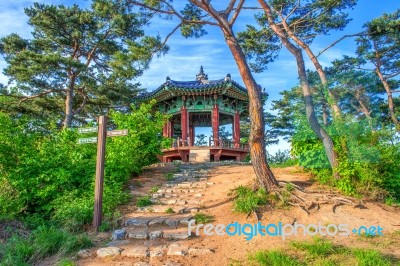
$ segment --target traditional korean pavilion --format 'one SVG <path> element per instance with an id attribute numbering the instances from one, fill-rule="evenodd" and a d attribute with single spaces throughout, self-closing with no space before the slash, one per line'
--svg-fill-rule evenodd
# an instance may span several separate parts
<path id="1" fill-rule="evenodd" d="M 163 150 L 163 154 L 159 157 L 162 162 L 170 162 L 174 160 L 181 160 L 185 162 L 192 161 L 192 162 L 230 160 L 243 160 L 249 152 L 248 144 L 240 144 L 240 123 L 241 117 L 248 117 L 248 106 L 249 100 L 247 90 L 231 79 L 231 75 L 227 74 L 225 78 L 217 80 L 209 80 L 208 75 L 204 73 L 202 66 L 194 81 L 176 81 L 167 77 L 166 82 L 152 92 L 141 94 L 136 99 L 141 102 L 156 99 L 155 109 L 172 116 L 164 126 L 163 131 L 163 136 L 174 139 L 172 147 Z M 212 137 L 209 138 L 205 146 L 195 146 L 195 132 L 196 127 L 212 127 Z M 232 141 L 222 140 L 219 135 L 219 126 L 232 124 Z"/>

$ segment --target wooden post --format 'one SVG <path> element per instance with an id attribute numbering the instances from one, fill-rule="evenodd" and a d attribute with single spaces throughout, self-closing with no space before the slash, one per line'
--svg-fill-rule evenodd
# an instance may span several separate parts
<path id="1" fill-rule="evenodd" d="M 102 198 L 103 194 L 104 172 L 105 150 L 106 146 L 107 128 L 107 116 L 100 116 L 98 119 L 98 143 L 97 152 L 96 175 L 95 188 L 94 207 L 94 211 L 93 224 L 96 234 L 101 224 L 102 216 Z"/>
<path id="2" fill-rule="evenodd" d="M 219 108 L 217 104 L 215 104 L 212 111 L 212 129 L 214 144 L 214 146 L 219 146 Z"/>
<path id="3" fill-rule="evenodd" d="M 234 148 L 240 148 L 240 116 L 238 111 L 237 110 L 234 116 L 233 130 Z"/>

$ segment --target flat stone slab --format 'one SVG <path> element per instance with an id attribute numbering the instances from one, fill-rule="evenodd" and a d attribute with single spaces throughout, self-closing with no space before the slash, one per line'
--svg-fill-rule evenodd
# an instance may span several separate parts
<path id="1" fill-rule="evenodd" d="M 137 239 L 147 239 L 148 235 L 148 231 L 147 228 L 133 228 L 135 229 L 128 230 L 127 235 L 128 233 L 128 238 Z"/>
<path id="2" fill-rule="evenodd" d="M 180 219 L 180 224 L 187 224 L 194 218 L 191 216 L 187 216 Z"/>
<path id="3" fill-rule="evenodd" d="M 123 250 L 121 253 L 122 256 L 131 257 L 148 257 L 149 255 L 149 251 L 148 247 L 142 246 L 135 246 L 133 247 L 129 247 Z"/>
<path id="4" fill-rule="evenodd" d="M 181 218 L 179 217 L 172 217 L 174 218 L 169 218 L 163 222 L 165 223 L 165 224 L 172 227 L 177 227 L 179 225 L 180 221 Z"/>
<path id="5" fill-rule="evenodd" d="M 183 240 L 189 238 L 188 231 L 188 229 L 186 228 L 181 228 L 183 229 L 165 230 L 163 232 L 163 238 L 169 239 L 172 240 Z"/>
<path id="6" fill-rule="evenodd" d="M 199 256 L 211 254 L 215 252 L 213 249 L 203 248 L 199 248 L 193 247 L 195 248 L 189 248 L 188 252 L 190 254 L 188 255 L 195 256 Z"/>
<path id="7" fill-rule="evenodd" d="M 115 256 L 120 255 L 120 254 L 122 250 L 120 248 L 116 247 L 104 247 L 106 248 L 101 248 L 96 251 L 97 256 L 101 258 L 107 257 L 110 256 Z"/>
<path id="8" fill-rule="evenodd" d="M 83 250 L 78 251 L 77 256 L 80 258 L 85 259 L 91 257 L 91 252 L 88 250 L 83 249 Z"/>
<path id="9" fill-rule="evenodd" d="M 152 231 L 154 232 L 150 232 L 149 235 L 150 240 L 158 239 L 162 237 L 163 232 L 161 231 Z"/>
<path id="10" fill-rule="evenodd" d="M 125 221 L 125 225 L 128 226 L 132 225 L 137 226 L 143 226 L 148 224 L 151 219 L 152 218 L 137 217 L 139 218 L 130 218 Z"/>
<path id="11" fill-rule="evenodd" d="M 188 254 L 188 247 L 180 244 L 171 244 L 169 247 L 167 254 L 169 256 L 184 256 Z"/>
<path id="12" fill-rule="evenodd" d="M 122 240 L 125 239 L 126 235 L 126 229 L 124 228 L 120 229 L 118 229 L 113 232 L 112 236 L 112 240 L 114 241 L 118 240 Z"/>
<path id="13" fill-rule="evenodd" d="M 134 266 L 151 266 L 149 263 L 145 262 L 137 262 L 132 265 Z"/>
<path id="14" fill-rule="evenodd" d="M 118 240 L 114 241 L 107 243 L 107 246 L 110 247 L 115 247 L 124 246 L 130 244 L 130 241 L 128 240 Z"/>
<path id="15" fill-rule="evenodd" d="M 168 218 L 166 217 L 158 217 L 154 219 L 153 219 L 150 221 L 149 221 L 148 225 L 151 226 L 151 225 L 155 225 L 159 224 L 160 225 L 164 223 L 164 221 Z"/>
<path id="16" fill-rule="evenodd" d="M 156 246 L 150 249 L 150 257 L 162 257 L 164 255 L 164 251 L 168 248 L 164 245 L 159 245 L 161 246 Z"/>

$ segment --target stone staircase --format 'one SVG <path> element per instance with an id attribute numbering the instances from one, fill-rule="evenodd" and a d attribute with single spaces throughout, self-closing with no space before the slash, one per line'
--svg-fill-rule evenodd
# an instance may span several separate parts
<path id="1" fill-rule="evenodd" d="M 183 164 L 179 166 L 179 172 L 173 174 L 173 180 L 165 182 L 156 193 L 153 193 L 151 200 L 154 204 L 144 207 L 139 207 L 133 212 L 127 215 L 123 218 L 122 227 L 112 233 L 111 241 L 107 243 L 105 247 L 97 249 L 96 256 L 102 258 L 112 256 L 120 256 L 141 258 L 142 259 L 167 256 L 185 256 L 187 255 L 198 256 L 214 253 L 213 249 L 201 247 L 189 246 L 190 240 L 194 237 L 188 230 L 188 223 L 193 220 L 195 215 L 201 208 L 201 204 L 202 198 L 207 188 L 214 184 L 208 181 L 210 171 L 206 165 Z M 82 250 L 77 254 L 81 258 L 86 258 L 94 256 L 86 250 Z M 137 195 L 141 195 L 140 191 Z"/>

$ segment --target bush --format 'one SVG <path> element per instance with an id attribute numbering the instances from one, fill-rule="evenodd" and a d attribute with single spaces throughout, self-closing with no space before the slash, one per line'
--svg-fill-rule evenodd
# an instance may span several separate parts
<path id="1" fill-rule="evenodd" d="M 74 130 L 69 129 L 60 131 L 54 128 L 40 129 L 36 128 L 31 120 L 24 117 L 18 119 L 12 118 L 4 113 L 0 113 L 0 125 L 2 129 L 0 133 L 0 218 L 12 218 L 37 214 L 44 218 L 57 222 L 57 226 L 65 226 L 75 231 L 80 229 L 84 223 L 90 223 L 92 219 L 94 184 L 96 160 L 96 144 L 79 145 L 76 140 L 81 136 Z M 139 173 L 143 167 L 156 161 L 161 148 L 162 137 L 159 133 L 166 117 L 157 112 L 151 113 L 152 104 L 142 104 L 138 109 L 134 108 L 131 114 L 124 114 L 111 111 L 110 120 L 116 128 L 128 129 L 128 136 L 107 139 L 104 186 L 103 209 L 106 218 L 111 216 L 116 206 L 127 201 L 129 194 L 124 189 L 124 185 L 131 176 Z"/>
<path id="2" fill-rule="evenodd" d="M 137 200 L 137 206 L 140 207 L 145 207 L 151 205 L 152 205 L 152 201 L 150 199 L 152 198 L 149 196 L 142 196 L 144 197 L 139 197 Z"/>
<path id="3" fill-rule="evenodd" d="M 89 247 L 93 244 L 86 235 L 74 235 L 64 230 L 51 227 L 39 227 L 38 229 L 34 230 L 29 237 L 25 238 L 17 236 L 13 237 L 6 243 L 0 245 L 0 259 L 1 257 L 0 265 L 30 265 L 48 256 L 55 254 L 64 255 L 85 248 Z"/>
<path id="4" fill-rule="evenodd" d="M 235 197 L 234 204 L 234 210 L 235 212 L 244 213 L 249 213 L 255 211 L 260 205 L 268 203 L 267 202 L 267 194 L 265 189 L 261 188 L 254 192 L 254 191 L 247 187 L 241 186 L 239 186 L 233 190 L 233 193 Z"/>

